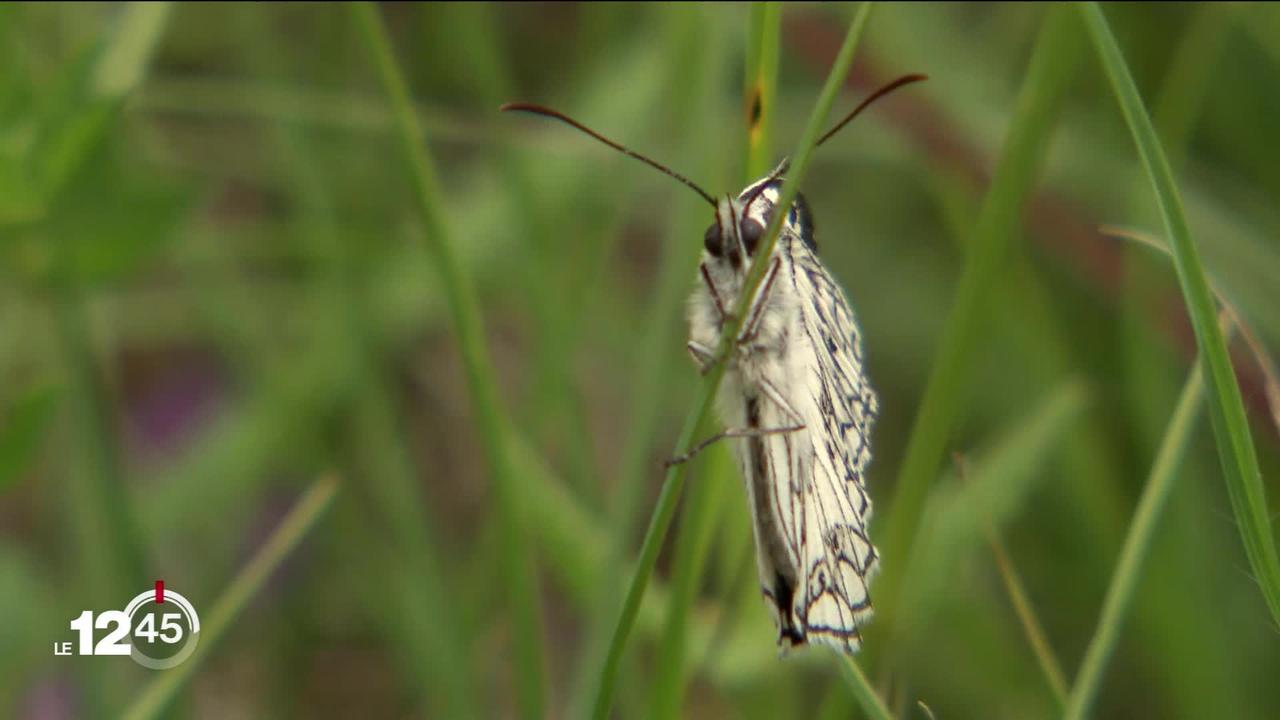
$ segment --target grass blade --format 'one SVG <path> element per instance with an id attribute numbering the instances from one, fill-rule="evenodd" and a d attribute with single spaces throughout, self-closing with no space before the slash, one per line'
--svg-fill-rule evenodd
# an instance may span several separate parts
<path id="1" fill-rule="evenodd" d="M 213 606 L 202 626 L 201 641 L 192 656 L 180 665 L 160 676 L 147 686 L 123 715 L 128 720 L 144 720 L 158 716 L 217 644 L 250 599 L 296 547 L 328 508 L 338 489 L 338 479 L 334 476 L 325 476 L 314 482 L 280 523 L 276 529 Z"/>
<path id="2" fill-rule="evenodd" d="M 683 487 L 684 463 L 669 468 L 642 545 L 639 561 L 625 600 L 601 675 L 593 715 L 600 720 L 608 716 L 618 667 L 645 590 L 672 519 Z M 786 207 L 793 201 L 839 87 L 852 63 L 853 54 L 870 10 L 870 3 L 863 3 L 851 22 L 842 47 L 833 65 L 807 126 L 780 193 L 779 206 Z M 744 283 L 739 305 L 722 330 L 722 337 L 717 357 L 726 357 L 751 300 L 759 287 L 786 213 L 776 213 L 767 229 L 760 248 Z M 705 378 L 698 398 L 680 433 L 675 455 L 683 454 L 691 448 L 699 428 L 704 424 L 725 371 L 725 362 L 714 363 Z"/>
<path id="3" fill-rule="evenodd" d="M 522 523 L 514 501 L 506 424 L 496 396 L 497 384 L 485 341 L 476 295 L 452 248 L 452 239 L 442 207 L 442 194 L 423 136 L 419 120 L 410 103 L 407 83 L 394 57 L 386 30 L 375 6 L 363 2 L 351 4 L 352 13 L 373 58 L 381 81 L 390 99 L 424 223 L 427 248 L 436 263 L 447 300 L 467 376 L 467 382 L 491 476 L 500 533 L 500 573 L 509 581 L 516 650 L 516 676 L 519 686 L 518 701 L 523 718 L 542 717 L 544 709 L 541 635 L 533 566 Z"/>
<path id="4" fill-rule="evenodd" d="M 606 659 L 616 622 L 615 610 L 623 601 L 633 550 L 632 544 L 643 519 L 653 482 L 655 438 L 664 430 L 664 388 L 669 388 L 673 373 L 685 374 L 690 366 L 686 357 L 657 349 L 677 347 L 682 343 L 683 304 L 688 294 L 690 270 L 702 249 L 689 234 L 706 225 L 706 206 L 694 196 L 680 192 L 666 220 L 656 277 L 646 294 L 647 317 L 637 329 L 638 347 L 655 350 L 640 353 L 632 368 L 626 400 L 625 436 L 614 467 L 614 488 L 607 499 L 604 526 L 610 528 L 610 538 L 603 545 L 609 552 L 602 566 L 622 569 L 622 581 L 594 582 L 598 595 L 589 605 L 590 619 L 572 686 L 569 715 L 583 718 L 591 712 L 598 683 L 598 670 Z M 656 36 L 670 61 L 660 66 L 659 76 L 670 90 L 663 97 L 664 115 L 701 118 L 716 112 L 715 91 L 724 75 L 718 61 L 729 34 L 702 7 L 688 6 L 666 14 Z M 713 123 L 691 123 L 691 132 L 681 140 L 676 156 L 691 158 L 690 170 L 699 176 L 715 178 L 719 152 L 715 147 L 716 128 Z"/>
<path id="5" fill-rule="evenodd" d="M 873 688 L 865 675 L 851 657 L 843 656 L 839 665 L 841 672 L 854 696 L 866 715 L 873 720 L 892 720 L 893 716 Z"/>
<path id="6" fill-rule="evenodd" d="M 960 411 L 968 364 L 985 318 L 984 305 L 998 279 L 1004 256 L 1019 223 L 1021 207 L 1033 189 L 1036 175 L 1044 159 L 1056 112 L 1072 74 L 1079 34 L 1068 9 L 1058 6 L 1051 9 L 1042 26 L 1020 93 L 1004 146 L 976 224 L 945 331 L 911 431 L 883 535 L 885 552 L 905 560 L 910 554 L 930 484 L 942 466 L 950 433 Z M 877 622 L 873 627 L 891 629 L 903 572 L 902 563 L 886 562 L 878 583 Z"/>
<path id="7" fill-rule="evenodd" d="M 543 442 L 559 443 L 567 464 L 566 478 L 582 496 L 599 502 L 598 472 L 589 451 L 591 443 L 579 441 L 592 435 L 571 363 L 564 360 L 582 341 L 576 336 L 581 329 L 569 309 L 575 307 L 573 293 L 566 293 L 558 260 L 564 256 L 553 212 L 541 203 L 530 167 L 517 147 L 506 146 L 499 157 L 503 185 L 524 223 L 522 234 L 529 248 L 524 257 L 529 269 L 523 274 L 537 345 L 532 353 L 533 393 L 523 404 L 529 407 L 523 416 L 518 409 L 511 416 L 524 420 L 524 424 L 550 433 Z M 461 3 L 433 8 L 434 22 L 446 27 L 456 39 L 459 66 L 477 68 L 471 75 L 478 100 L 485 109 L 496 107 L 511 97 L 512 85 L 497 7 L 486 3 Z"/>
<path id="8" fill-rule="evenodd" d="M 651 694 L 653 717 L 678 718 L 686 676 L 693 668 L 686 669 L 684 651 L 687 644 L 685 627 L 710 546 L 717 515 L 713 510 L 723 504 L 725 476 L 732 473 L 722 451 L 712 455 L 706 466 L 707 470 L 686 503 L 686 519 L 674 552 L 672 591 L 660 653 L 662 659 Z M 781 26 L 781 8 L 776 1 L 751 5 L 748 26 L 746 73 L 744 95 L 747 100 L 747 141 L 745 151 L 745 184 L 761 177 L 772 168 L 772 130 L 775 107 Z"/>
<path id="9" fill-rule="evenodd" d="M 275 155 L 296 193 L 298 247 L 322 270 L 307 294 L 316 315 L 332 319 L 324 328 L 322 346 L 338 348 L 344 380 L 331 384 L 347 390 L 331 394 L 343 424 L 344 446 L 349 447 L 342 475 L 361 478 L 360 486 L 347 503 L 367 531 L 354 533 L 348 544 L 351 552 L 377 558 L 361 568 L 374 583 L 393 577 L 392 604 L 372 597 L 365 611 L 380 624 L 388 644 L 396 653 L 405 693 L 423 703 L 427 711 L 458 719 L 478 717 L 478 696 L 471 684 L 469 656 L 458 652 L 470 630 L 461 618 L 458 595 L 437 591 L 452 584 L 445 572 L 436 519 L 428 512 L 408 438 L 398 416 L 394 390 L 379 370 L 381 357 L 376 334 L 365 319 L 373 315 L 367 295 L 359 289 L 375 281 L 361 276 L 368 271 L 357 255 L 358 242 L 339 230 L 331 178 L 320 160 L 313 137 L 295 123 L 269 122 Z M 252 8 L 238 17 L 249 60 L 261 76 L 279 76 L 285 70 L 282 49 L 271 41 L 269 22 L 273 15 L 262 8 Z M 294 376 L 300 371 L 294 361 L 283 367 L 267 364 L 257 355 L 243 359 L 245 366 L 264 365 L 252 372 Z M 270 344 L 259 326 L 236 322 L 258 336 L 245 344 L 254 348 Z M 248 297 L 226 297 L 227 305 L 254 302 Z M 264 388 L 281 387 L 283 379 L 261 381 Z M 239 313 L 228 309 L 236 319 L 252 315 L 250 307 Z"/>
<path id="10" fill-rule="evenodd" d="M 43 384 L 27 388 L 17 399 L 7 413 L 0 428 L 0 493 L 4 493 L 27 469 L 38 453 L 60 399 L 58 386 Z"/>
<path id="11" fill-rule="evenodd" d="M 1006 525 L 1022 506 L 1036 484 L 1045 478 L 1044 468 L 1050 449 L 1058 445 L 1087 406 L 1088 392 L 1079 381 L 1068 381 L 1052 391 L 994 445 L 972 464 L 967 484 L 940 483 L 931 494 L 926 510 L 926 518 L 909 564 L 909 577 L 900 596 L 902 622 L 893 628 L 890 645 L 895 650 L 906 645 L 917 646 L 927 630 L 927 623 L 947 600 L 949 586 L 955 582 L 954 570 L 963 558 L 977 551 L 983 538 L 983 527 Z"/>
<path id="12" fill-rule="evenodd" d="M 1064 718 L 1084 718 L 1097 693 L 1103 670 L 1114 649 L 1124 617 L 1131 603 L 1143 562 L 1147 556 L 1160 514 L 1169 495 L 1190 436 L 1204 389 L 1203 364 L 1198 360 L 1189 376 L 1161 444 L 1137 508 L 1108 589 L 1098 623 L 1068 698 Z"/>
<path id="13" fill-rule="evenodd" d="M 772 129 L 774 124 L 781 29 L 781 6 L 776 1 L 751 4 L 749 18 L 745 87 L 747 131 L 746 157 L 744 183 L 752 182 L 765 174 L 772 168 Z"/>
<path id="14" fill-rule="evenodd" d="M 674 554 L 670 597 L 667 609 L 666 623 L 658 652 L 661 662 L 657 669 L 651 693 L 652 701 L 650 718 L 681 718 L 680 710 L 687 672 L 685 664 L 686 649 L 688 645 L 686 628 L 690 611 L 703 580 L 703 573 L 720 509 L 727 504 L 726 490 L 732 487 L 732 465 L 722 447 L 709 454 L 706 470 L 694 485 L 685 504 L 685 513 Z"/>
<path id="15" fill-rule="evenodd" d="M 147 554 L 124 473 L 112 409 L 111 388 L 102 381 L 93 341 L 88 292 L 78 281 L 78 263 L 71 239 L 54 231 L 53 218 L 81 199 L 72 197 L 66 188 L 109 140 L 110 130 L 126 100 L 145 74 L 170 14 L 170 4 L 126 3 L 112 29 L 102 40 L 88 75 L 71 70 L 68 106 L 42 129 L 40 141 L 33 143 L 29 182 L 40 193 L 40 215 L 47 216 L 38 226 L 46 235 L 53 261 L 48 278 L 54 354 L 52 364 L 61 368 L 67 401 L 64 408 L 73 429 L 64 497 L 84 582 L 82 590 L 100 597 L 124 597 L 128 588 L 146 578 Z M 120 687 L 99 668 L 85 669 L 89 681 L 86 694 L 90 715 L 120 705 Z"/>
<path id="16" fill-rule="evenodd" d="M 1042 670 L 1059 708 L 1066 706 L 1067 688 L 1064 674 L 1059 663 L 1050 646 L 1042 625 L 1039 621 L 1021 579 L 1002 539 L 993 526 L 988 521 L 985 531 L 1004 586 L 1024 632 Z"/>
<path id="17" fill-rule="evenodd" d="M 81 462 L 71 473 L 73 486 L 68 494 L 91 587 L 100 588 L 117 595 L 144 575 L 144 553 L 128 498 L 113 435 L 107 391 L 98 380 L 83 289 L 76 284 L 73 252 L 64 238 L 51 238 L 58 264 L 53 302 L 56 333 L 69 379 L 70 411 L 74 414 L 81 451 L 73 454 Z M 54 206 L 68 178 L 83 167 L 96 147 L 106 141 L 108 124 L 144 75 L 169 16 L 170 4 L 129 3 L 124 7 L 112 32 L 104 39 L 88 83 L 42 149 L 40 177 L 46 206 Z"/>
<path id="18" fill-rule="evenodd" d="M 1280 624 L 1280 567 L 1256 453 L 1240 393 L 1216 314 L 1205 273 L 1167 160 L 1121 52 L 1097 3 L 1087 3 L 1080 8 L 1153 188 L 1173 254 L 1175 268 L 1207 376 L 1210 416 L 1231 503 L 1251 568 L 1275 622 Z"/>
<path id="19" fill-rule="evenodd" d="M 1280 432 L 1280 371 L 1255 330 L 1245 321 L 1236 304 L 1230 300 L 1222 285 L 1211 276 L 1207 276 L 1207 282 L 1220 308 L 1241 335 L 1262 376 L 1263 390 L 1273 424 Z M 1102 226 L 1100 230 L 1103 234 L 1134 241 L 1159 251 L 1172 258 L 1173 254 L 1167 243 L 1146 233 L 1126 228 L 1111 226 Z"/>
<path id="20" fill-rule="evenodd" d="M 172 3 L 156 3 L 133 2 L 127 3 L 114 41 L 105 48 L 94 69 L 92 80 L 93 91 L 99 97 L 113 99 L 122 97 L 133 89 L 141 82 L 150 59 L 167 24 L 172 8 Z"/>

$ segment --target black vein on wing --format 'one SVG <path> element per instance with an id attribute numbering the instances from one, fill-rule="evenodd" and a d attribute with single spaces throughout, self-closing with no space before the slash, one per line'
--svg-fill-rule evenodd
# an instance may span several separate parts
<path id="1" fill-rule="evenodd" d="M 871 410 L 862 391 L 865 381 L 860 377 L 851 381 L 837 355 L 842 350 L 848 350 L 856 369 L 861 364 L 857 328 L 848 309 L 841 307 L 842 294 L 809 253 L 803 253 L 799 263 L 795 255 L 795 245 L 788 236 L 782 246 L 790 262 L 792 287 L 798 296 L 806 298 L 818 319 L 841 330 L 851 328 L 847 347 L 838 346 L 835 333 L 827 337 L 827 342 L 819 344 L 807 317 L 802 317 L 801 325 L 815 353 L 828 352 L 830 362 L 820 362 L 823 372 L 818 379 L 821 385 L 820 396 L 812 399 L 822 412 L 824 425 L 829 437 L 840 437 L 842 448 L 824 441 L 825 459 L 819 451 L 814 454 L 814 463 L 824 463 L 832 478 L 842 476 L 845 486 L 832 488 L 839 503 L 848 510 L 849 516 L 861 521 L 870 503 L 862 484 L 860 467 L 866 443 L 864 428 Z M 870 608 L 870 594 L 865 582 L 866 573 L 875 556 L 874 547 L 856 522 L 831 523 L 826 507 L 820 497 L 815 497 L 815 509 L 828 529 L 832 547 L 830 556 L 825 552 L 806 567 L 805 624 L 807 630 L 843 638 L 860 637 L 856 620 L 859 612 Z M 832 593 L 842 628 L 808 624 L 809 610 L 828 592 Z M 853 603 L 841 562 L 848 563 L 862 582 L 862 596 L 858 604 Z M 850 539 L 840 536 L 841 532 L 852 534 L 868 546 L 866 558 L 860 558 Z M 839 420 L 832 395 L 838 393 L 849 416 L 846 421 Z M 819 593 L 811 599 L 808 595 L 808 583 L 816 570 L 819 580 Z M 857 457 L 849 458 L 849 429 L 857 435 Z M 797 270 L 804 272 L 814 292 L 801 292 Z M 855 512 L 848 485 L 851 481 L 858 489 L 860 506 Z M 829 319 L 821 303 L 828 298 L 832 304 Z M 863 416 L 863 427 L 858 426 L 856 415 Z M 860 406 L 861 413 L 852 412 L 855 404 Z M 831 574 L 830 584 L 821 581 Z M 843 465 L 842 473 L 837 473 L 837 465 Z M 854 616 L 847 619 L 846 611 Z"/>

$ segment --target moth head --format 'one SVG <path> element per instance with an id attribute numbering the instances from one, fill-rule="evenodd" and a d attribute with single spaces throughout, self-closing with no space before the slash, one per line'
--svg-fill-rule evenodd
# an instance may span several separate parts
<path id="1" fill-rule="evenodd" d="M 745 270 L 764 240 L 766 229 L 776 213 L 787 163 L 785 159 L 774 172 L 750 185 L 735 198 L 725 196 L 717 203 L 715 219 L 704 234 L 704 248 L 710 256 Z M 815 251 L 812 215 L 803 194 L 798 194 L 789 209 L 780 232 L 799 239 Z"/>

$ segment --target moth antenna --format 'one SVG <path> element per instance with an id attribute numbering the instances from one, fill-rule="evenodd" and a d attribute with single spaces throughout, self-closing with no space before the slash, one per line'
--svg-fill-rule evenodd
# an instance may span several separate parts
<path id="1" fill-rule="evenodd" d="M 537 104 L 517 103 L 504 103 L 498 110 L 505 112 L 516 111 L 540 115 L 559 120 L 590 136 L 624 154 L 638 160 L 684 184 L 698 194 L 713 207 L 717 206 L 715 199 L 698 185 L 679 173 L 606 137 L 558 111 Z"/>
<path id="2" fill-rule="evenodd" d="M 877 90 L 864 100 L 850 113 L 819 139 L 815 147 L 820 146 L 839 131 L 863 110 L 873 102 L 883 96 L 905 85 L 928 79 L 928 75 L 920 74 L 909 74 L 898 78 Z"/>

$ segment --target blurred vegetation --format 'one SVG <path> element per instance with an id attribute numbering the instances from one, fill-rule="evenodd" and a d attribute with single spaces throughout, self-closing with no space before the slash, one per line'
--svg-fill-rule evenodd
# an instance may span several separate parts
<path id="1" fill-rule="evenodd" d="M 0 717 L 71 718 L 162 711 L 174 717 L 574 717 L 588 713 L 675 440 L 703 385 L 684 352 L 683 302 L 692 285 L 708 208 L 688 190 L 562 126 L 496 111 L 508 99 L 548 103 L 720 193 L 794 150 L 855 9 L 849 6 L 535 5 L 4 5 L 0 6 L 0 666 Z M 816 153 L 800 185 L 815 213 L 819 248 L 857 310 L 881 407 L 870 480 L 885 574 L 872 589 L 878 615 L 858 665 L 895 717 L 1004 717 L 1051 717 L 1082 706 L 1095 717 L 1280 717 L 1280 638 L 1244 546 L 1228 483 L 1209 418 L 1219 394 L 1198 372 L 1196 336 L 1169 256 L 1098 231 L 1121 224 L 1172 246 L 1126 119 L 1085 22 L 1070 6 L 908 4 L 873 9 L 833 116 L 902 72 L 932 77 L 883 100 Z M 1203 268 L 1263 349 L 1280 349 L 1280 8 L 1268 4 L 1106 5 L 1101 8 L 1162 145 Z M 727 448 L 716 446 L 687 467 L 686 493 L 620 659 L 614 717 L 846 717 L 866 706 L 852 669 L 821 649 L 780 660 L 756 582 L 748 510 Z M 123 660 L 52 656 L 80 611 L 119 608 L 158 577 L 196 604 L 210 630 L 183 671 L 150 672 Z M 1279 508 L 1280 440 L 1256 358 L 1238 338 L 1229 344 L 1248 422 L 1225 437 L 1250 434 L 1269 504 L 1243 500 L 1260 524 Z M 762 134 L 748 138 L 746 115 L 754 86 L 768 102 Z"/>

